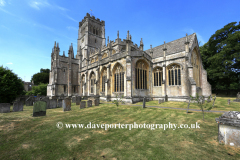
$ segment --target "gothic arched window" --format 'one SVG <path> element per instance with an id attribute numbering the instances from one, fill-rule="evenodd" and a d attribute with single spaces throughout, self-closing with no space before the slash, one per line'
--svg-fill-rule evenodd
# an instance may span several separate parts
<path id="1" fill-rule="evenodd" d="M 83 75 L 82 78 L 82 94 L 83 92 L 83 88 L 85 81 L 85 75 Z"/>
<path id="2" fill-rule="evenodd" d="M 103 72 L 102 79 L 102 92 L 105 92 L 105 82 L 107 78 L 107 72 L 106 67 Z"/>
<path id="3" fill-rule="evenodd" d="M 171 65 L 168 70 L 168 73 L 169 85 L 181 85 L 181 70 L 179 65 Z"/>
<path id="4" fill-rule="evenodd" d="M 123 67 L 118 64 L 115 69 L 114 76 L 114 92 L 123 92 L 124 90 L 124 76 Z"/>
<path id="5" fill-rule="evenodd" d="M 161 86 L 163 79 L 163 75 L 162 68 L 158 68 L 154 70 L 154 86 Z"/>
<path id="6" fill-rule="evenodd" d="M 93 28 L 93 34 L 95 34 L 95 28 Z"/>
<path id="7" fill-rule="evenodd" d="M 98 35 L 98 28 L 96 31 L 96 35 Z"/>
<path id="8" fill-rule="evenodd" d="M 91 86 L 91 93 L 94 93 L 94 90 L 95 86 L 94 88 L 95 80 L 95 74 L 93 72 L 90 77 L 91 82 L 90 80 Z"/>
<path id="9" fill-rule="evenodd" d="M 135 70 L 135 88 L 138 89 L 147 89 L 147 67 L 145 63 L 140 61 L 140 62 L 137 63 Z"/>

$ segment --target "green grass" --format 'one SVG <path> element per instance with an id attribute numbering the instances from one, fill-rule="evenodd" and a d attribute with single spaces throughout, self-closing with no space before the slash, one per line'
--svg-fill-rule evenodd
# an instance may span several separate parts
<path id="1" fill-rule="evenodd" d="M 240 111 L 240 103 L 236 102 L 231 102 L 237 98 L 233 97 L 217 97 L 214 104 L 214 108 L 210 109 L 212 110 L 221 111 Z M 188 103 L 186 102 L 176 102 L 170 101 L 159 104 L 158 105 L 158 101 L 148 101 L 150 102 L 146 102 L 146 106 L 159 106 L 163 107 L 180 108 L 186 108 L 187 110 Z M 190 103 L 189 109 L 201 109 L 194 103 Z M 213 105 L 213 99 L 212 102 L 208 103 L 205 100 L 206 108 Z M 138 102 L 133 105 L 141 105 L 144 103 L 142 102 Z M 230 105 L 228 105 L 228 99 L 230 99 Z"/>
<path id="2" fill-rule="evenodd" d="M 61 108 L 51 109 L 47 109 L 47 115 L 43 117 L 32 117 L 33 106 L 24 106 L 24 111 L 20 112 L 0 113 L 0 159 L 40 159 L 44 160 L 49 159 L 121 159 L 141 159 L 145 160 L 152 159 L 222 159 L 240 159 L 240 148 L 236 148 L 229 146 L 222 145 L 217 142 L 218 126 L 214 119 L 222 114 L 220 113 L 205 113 L 205 121 L 202 121 L 202 112 L 194 112 L 186 114 L 187 111 L 155 108 L 147 108 L 143 109 L 139 106 L 129 105 L 120 105 L 117 112 L 117 107 L 110 103 L 101 103 L 100 106 L 94 106 L 89 108 L 81 109 L 77 106 L 72 104 L 72 110 L 64 113 Z M 130 124 L 135 122 L 138 124 L 148 123 L 146 124 L 168 124 L 169 122 L 177 124 L 195 124 L 197 121 L 200 125 L 200 129 L 165 129 L 167 130 L 159 129 L 152 130 L 148 129 L 104 129 L 87 129 L 73 128 L 69 129 L 65 128 L 59 129 L 55 126 L 57 122 L 73 124 L 83 124 L 87 125 L 89 122 L 97 124 Z M 217 98 L 216 103 L 220 107 L 221 102 L 225 102 L 224 98 Z M 156 102 L 147 102 L 151 104 Z"/>

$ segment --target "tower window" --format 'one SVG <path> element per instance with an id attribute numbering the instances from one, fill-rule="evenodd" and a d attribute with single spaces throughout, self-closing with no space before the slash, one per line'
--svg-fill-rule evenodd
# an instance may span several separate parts
<path id="1" fill-rule="evenodd" d="M 96 30 L 96 35 L 98 35 L 98 30 Z"/>
<path id="2" fill-rule="evenodd" d="M 93 34 L 95 34 L 95 27 L 93 30 Z"/>
<path id="3" fill-rule="evenodd" d="M 64 84 L 64 92 L 66 92 L 66 86 Z"/>
<path id="4" fill-rule="evenodd" d="M 96 38 L 95 40 L 95 44 L 97 42 Z"/>

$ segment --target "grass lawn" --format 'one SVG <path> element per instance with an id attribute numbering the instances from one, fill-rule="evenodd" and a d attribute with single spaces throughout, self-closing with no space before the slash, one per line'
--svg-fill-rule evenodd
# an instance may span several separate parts
<path id="1" fill-rule="evenodd" d="M 212 110 L 223 111 L 240 111 L 240 103 L 238 102 L 231 102 L 237 98 L 235 97 L 217 97 L 214 104 L 214 108 L 210 109 Z M 148 101 L 150 102 L 146 102 L 146 106 L 159 106 L 164 107 L 181 108 L 186 108 L 187 110 L 188 103 L 186 102 L 176 102 L 170 101 L 159 104 L 158 105 L 158 101 Z M 200 109 L 196 104 L 192 103 L 190 103 L 189 109 Z M 208 109 L 208 107 L 213 105 L 213 99 L 212 102 L 209 103 L 208 104 L 206 100 L 205 102 L 206 105 Z M 133 104 L 134 105 L 142 105 L 143 103 L 144 102 L 140 102 Z M 228 99 L 230 99 L 230 105 L 228 105 Z"/>
<path id="2" fill-rule="evenodd" d="M 202 112 L 192 112 L 188 114 L 182 110 L 177 110 L 154 108 L 143 108 L 139 106 L 129 105 L 122 105 L 117 108 L 112 103 L 101 103 L 100 106 L 94 106 L 89 108 L 79 109 L 79 106 L 72 104 L 72 110 L 64 113 L 61 108 L 51 109 L 47 109 L 47 115 L 42 117 L 32 117 L 32 106 L 24 106 L 24 111 L 20 112 L 0 113 L 0 159 L 37 159 L 41 160 L 52 159 L 107 159 L 134 159 L 138 160 L 159 159 L 187 159 L 191 160 L 196 159 L 206 160 L 213 159 L 240 159 L 240 147 L 237 148 L 220 144 L 217 142 L 218 128 L 215 118 L 219 117 L 223 113 L 205 113 L 205 121 L 202 121 Z M 66 124 L 89 124 L 89 122 L 96 124 L 130 124 L 135 122 L 138 124 L 169 124 L 169 122 L 179 125 L 182 124 L 195 124 L 197 121 L 201 127 L 197 129 L 157 129 L 153 130 L 149 129 L 125 129 L 114 128 L 106 130 L 101 128 L 92 129 L 68 128 L 64 127 L 60 130 L 56 126 L 57 121 Z M 224 98 L 216 98 L 216 105 L 218 110 L 224 109 L 224 104 L 228 108 Z M 180 108 L 184 106 L 180 102 L 174 103 L 174 107 Z M 166 102 L 170 107 L 172 102 Z M 238 106 L 232 106 L 236 111 Z M 154 101 L 147 103 L 155 103 Z"/>

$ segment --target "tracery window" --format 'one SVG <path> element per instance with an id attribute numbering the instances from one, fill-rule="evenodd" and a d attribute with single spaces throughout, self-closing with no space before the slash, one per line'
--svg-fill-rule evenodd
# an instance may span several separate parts
<path id="1" fill-rule="evenodd" d="M 181 85 L 181 73 L 180 66 L 178 65 L 173 65 L 169 67 L 168 72 L 169 85 Z"/>
<path id="2" fill-rule="evenodd" d="M 107 57 L 107 53 L 104 53 L 102 57 L 102 59 L 106 58 Z"/>
<path id="3" fill-rule="evenodd" d="M 94 85 L 95 79 L 95 74 L 93 72 L 90 77 L 91 89 L 91 93 L 94 93 L 94 87 L 95 89 Z"/>
<path id="4" fill-rule="evenodd" d="M 116 52 L 113 48 L 112 53 L 113 54 L 117 53 Z"/>
<path id="5" fill-rule="evenodd" d="M 83 92 L 83 88 L 85 81 L 85 75 L 83 75 L 82 78 L 82 94 Z"/>
<path id="6" fill-rule="evenodd" d="M 123 67 L 119 65 L 118 65 L 115 71 L 114 76 L 114 92 L 123 92 L 124 90 L 124 76 Z"/>
<path id="7" fill-rule="evenodd" d="M 135 69 L 135 88 L 138 89 L 147 89 L 147 68 L 146 64 L 145 64 L 142 62 L 138 62 L 136 66 L 138 66 Z"/>
<path id="8" fill-rule="evenodd" d="M 156 70 L 155 68 L 154 75 L 154 86 L 161 86 L 162 84 L 163 79 L 163 75 L 162 68 L 157 68 Z"/>
<path id="9" fill-rule="evenodd" d="M 107 78 L 107 72 L 106 68 L 103 72 L 102 81 L 102 92 L 105 92 L 105 82 Z"/>

